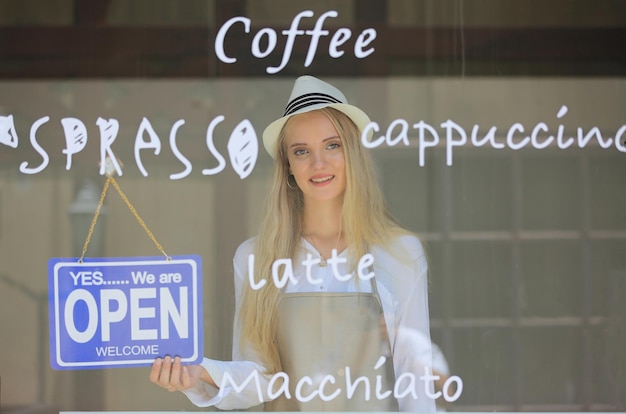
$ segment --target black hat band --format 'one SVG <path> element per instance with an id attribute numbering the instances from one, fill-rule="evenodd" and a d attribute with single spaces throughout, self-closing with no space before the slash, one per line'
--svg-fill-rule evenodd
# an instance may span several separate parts
<path id="1" fill-rule="evenodd" d="M 283 115 L 286 116 L 294 113 L 302 109 L 312 105 L 326 103 L 344 103 L 333 96 L 321 93 L 308 93 L 300 96 L 291 101 L 287 106 Z"/>

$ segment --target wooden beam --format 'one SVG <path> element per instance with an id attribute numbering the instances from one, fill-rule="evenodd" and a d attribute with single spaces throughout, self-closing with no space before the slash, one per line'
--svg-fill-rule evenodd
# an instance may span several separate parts
<path id="1" fill-rule="evenodd" d="M 280 40 L 275 53 L 266 59 L 255 59 L 250 52 L 252 37 L 260 28 L 252 28 L 251 34 L 246 34 L 243 29 L 230 31 L 224 48 L 239 61 L 233 64 L 224 64 L 214 54 L 215 30 L 206 28 L 170 27 L 103 27 L 82 26 L 78 27 L 0 27 L 0 79 L 49 78 L 87 78 L 110 77 L 139 78 L 166 78 L 242 76 L 266 76 L 265 68 L 280 63 L 284 39 Z M 309 46 L 308 37 L 297 38 L 288 67 L 275 76 L 289 76 L 306 71 L 328 76 L 389 76 L 392 62 L 410 62 L 421 64 L 432 62 L 456 62 L 462 59 L 470 67 L 476 63 L 491 64 L 506 63 L 528 68 L 528 72 L 514 73 L 521 75 L 558 75 L 623 76 L 626 71 L 626 54 L 622 51 L 626 40 L 626 28 L 586 29 L 533 28 L 529 29 L 466 29 L 462 31 L 455 27 L 425 29 L 376 26 L 378 37 L 375 41 L 376 52 L 366 59 L 355 59 L 352 52 L 354 38 L 345 45 L 346 54 L 335 60 L 327 56 L 328 39 L 323 37 L 318 47 L 318 53 L 311 67 L 304 68 L 303 63 Z M 491 73 L 475 64 L 476 70 L 465 74 L 481 76 L 507 73 Z M 538 65 L 550 73 L 533 73 L 533 67 Z M 352 27 L 353 34 L 359 32 L 363 27 Z M 274 28 L 278 33 L 285 28 Z"/>
<path id="2" fill-rule="evenodd" d="M 97 26 L 105 24 L 106 20 L 107 11 L 112 0 L 74 0 L 74 21 L 76 25 Z"/>
<path id="3" fill-rule="evenodd" d="M 388 0 L 380 0 L 376 1 L 366 0 L 355 0 L 354 5 L 355 21 L 360 24 L 382 24 L 386 22 L 388 17 L 387 14 L 388 6 L 387 4 Z"/>

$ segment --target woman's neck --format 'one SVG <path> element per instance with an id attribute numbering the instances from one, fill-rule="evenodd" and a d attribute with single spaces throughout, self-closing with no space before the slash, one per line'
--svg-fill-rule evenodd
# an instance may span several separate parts
<path id="1" fill-rule="evenodd" d="M 340 232 L 341 224 L 341 205 L 334 203 L 320 203 L 314 206 L 305 205 L 303 221 L 302 234 L 318 251 L 324 258 L 330 257 L 334 248 L 339 252 L 345 249 L 344 238 Z"/>

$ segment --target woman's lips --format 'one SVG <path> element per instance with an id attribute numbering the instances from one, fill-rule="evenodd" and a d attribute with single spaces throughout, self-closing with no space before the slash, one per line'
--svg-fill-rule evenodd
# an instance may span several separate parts
<path id="1" fill-rule="evenodd" d="M 312 177 L 309 181 L 316 185 L 326 184 L 327 183 L 331 181 L 334 177 L 334 175 L 326 175 L 322 176 L 316 176 Z"/>

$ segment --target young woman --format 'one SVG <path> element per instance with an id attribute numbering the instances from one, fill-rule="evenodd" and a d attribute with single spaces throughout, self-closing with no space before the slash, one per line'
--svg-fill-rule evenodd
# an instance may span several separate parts
<path id="1" fill-rule="evenodd" d="M 418 238 L 398 226 L 388 215 L 370 157 L 361 144 L 361 133 L 370 121 L 364 112 L 348 103 L 344 95 L 332 85 L 310 76 L 303 76 L 296 80 L 284 115 L 267 127 L 263 134 L 264 147 L 276 161 L 265 215 L 258 236 L 241 244 L 234 257 L 236 303 L 233 361 L 218 361 L 205 358 L 200 366 L 182 366 L 178 358 L 156 359 L 150 374 L 150 381 L 171 391 L 183 391 L 194 404 L 229 410 L 247 408 L 264 402 L 266 411 L 435 411 L 430 366 L 430 346 L 427 293 L 427 264 L 422 246 Z"/>

